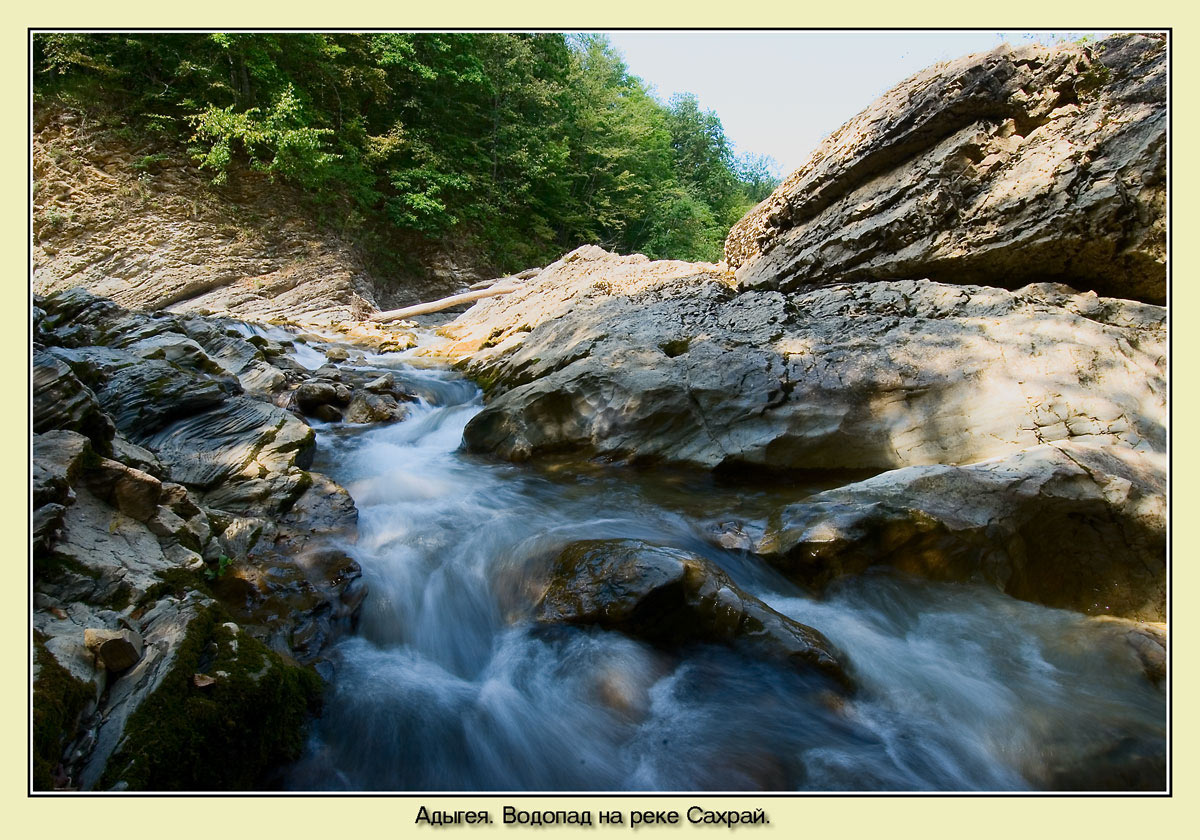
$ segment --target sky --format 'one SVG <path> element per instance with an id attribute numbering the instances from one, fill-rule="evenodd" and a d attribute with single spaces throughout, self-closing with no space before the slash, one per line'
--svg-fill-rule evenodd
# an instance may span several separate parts
<path id="1" fill-rule="evenodd" d="M 1065 38 L 1075 40 L 1085 32 L 1046 33 L 981 31 L 935 32 L 674 32 L 607 32 L 632 73 L 644 79 L 664 102 L 675 92 L 693 92 L 703 109 L 716 111 L 737 152 L 768 155 L 778 163 L 777 174 L 784 176 L 800 166 L 819 142 L 895 84 L 934 63 L 993 48 L 1005 41 L 1016 44 Z"/>

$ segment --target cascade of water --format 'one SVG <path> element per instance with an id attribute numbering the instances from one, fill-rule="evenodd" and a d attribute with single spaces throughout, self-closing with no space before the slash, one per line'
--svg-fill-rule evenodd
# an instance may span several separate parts
<path id="1" fill-rule="evenodd" d="M 1119 733 L 1124 749 L 1161 755 L 1165 726 L 1162 696 L 1146 682 L 1119 643 L 1097 633 L 1083 616 L 1013 600 L 987 587 L 912 581 L 881 573 L 848 579 L 819 600 L 805 595 L 751 555 L 716 548 L 703 534 L 715 511 L 755 519 L 780 500 L 770 494 L 723 488 L 702 477 L 672 477 L 582 466 L 554 471 L 490 462 L 459 451 L 464 426 L 481 407 L 478 389 L 446 371 L 395 364 L 394 373 L 422 396 L 411 417 L 402 423 L 359 430 L 321 430 L 317 468 L 346 485 L 360 509 L 360 541 L 351 547 L 370 588 L 357 635 L 339 644 L 333 654 L 335 677 L 306 756 L 288 771 L 286 785 L 298 789 L 525 790 L 954 789 L 1010 790 L 1052 784 L 1055 771 L 1093 760 L 1098 734 Z M 615 632 L 583 628 L 535 629 L 528 617 L 550 557 L 571 540 L 630 536 L 689 549 L 716 562 L 743 587 L 790 617 L 820 629 L 847 654 L 862 690 L 845 704 L 820 702 L 815 678 L 714 645 L 664 652 Z M 793 500 L 812 489 L 791 488 Z"/>

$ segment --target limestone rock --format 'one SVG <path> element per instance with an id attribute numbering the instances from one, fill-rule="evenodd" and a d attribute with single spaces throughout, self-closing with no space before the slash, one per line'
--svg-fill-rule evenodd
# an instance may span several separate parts
<path id="1" fill-rule="evenodd" d="M 888 564 L 908 573 L 943 580 L 985 580 L 1018 598 L 1091 613 L 1162 621 L 1166 610 L 1166 559 L 1165 460 L 1162 455 L 1118 446 L 1091 446 L 1075 442 L 1059 442 L 962 467 L 940 465 L 907 467 L 823 493 L 785 509 L 755 547 L 790 577 L 817 586 L 842 575 L 860 572 L 872 565 Z"/>
<path id="2" fill-rule="evenodd" d="M 715 564 L 688 552 L 633 540 L 601 541 L 575 542 L 562 551 L 555 563 L 549 583 L 534 613 L 539 621 L 553 623 L 594 624 L 624 632 L 657 644 L 674 645 L 698 641 L 738 644 L 762 655 L 784 659 L 800 667 L 814 667 L 846 686 L 851 684 L 838 652 L 818 631 L 787 618 L 741 590 Z"/>
<path id="3" fill-rule="evenodd" d="M 1000 47 L 926 69 L 898 85 L 826 139 L 803 166 L 730 230 L 724 253 L 742 288 L 794 290 L 810 285 L 897 278 L 921 278 L 1014 288 L 1034 281 L 1053 280 L 1109 296 L 1165 303 L 1166 48 L 1162 38 L 1118 34 L 1093 45 Z"/>
<path id="4" fill-rule="evenodd" d="M 1052 440 L 1083 439 L 1161 450 L 1165 447 L 1165 312 L 1161 307 L 1081 294 L 1054 284 L 1035 284 L 1016 291 L 915 280 L 841 285 L 789 295 L 773 292 L 734 292 L 719 272 L 689 263 L 649 262 L 642 257 L 591 256 L 549 266 L 527 289 L 473 308 L 443 330 L 448 340 L 429 352 L 456 359 L 487 389 L 488 405 L 465 429 L 467 447 L 519 460 L 562 449 L 649 461 L 664 460 L 710 467 L 760 466 L 777 469 L 891 469 L 914 464 L 965 463 L 1015 452 Z"/>

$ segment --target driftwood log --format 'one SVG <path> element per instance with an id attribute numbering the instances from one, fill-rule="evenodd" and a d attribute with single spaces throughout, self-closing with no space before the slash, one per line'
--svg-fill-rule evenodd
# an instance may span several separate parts
<path id="1" fill-rule="evenodd" d="M 433 301 L 378 313 L 371 316 L 369 320 L 375 322 L 387 322 L 440 311 L 462 303 L 467 303 L 486 298 L 507 294 L 517 290 L 521 285 L 493 285 L 488 288 L 463 293 Z"/>

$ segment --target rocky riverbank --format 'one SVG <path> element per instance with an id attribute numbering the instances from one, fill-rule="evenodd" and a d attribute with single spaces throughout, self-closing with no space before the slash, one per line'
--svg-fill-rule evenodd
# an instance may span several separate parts
<path id="1" fill-rule="evenodd" d="M 351 630 L 366 592 L 358 565 L 344 550 L 355 538 L 357 512 L 345 489 L 310 469 L 315 437 L 305 417 L 360 423 L 400 420 L 413 397 L 387 375 L 368 375 L 336 366 L 357 350 L 308 336 L 309 370 L 291 358 L 295 346 L 210 318 L 132 312 L 77 288 L 34 301 L 33 393 L 33 505 L 36 752 L 37 788 L 229 789 L 260 786 L 264 775 L 298 751 L 306 718 L 319 701 L 321 681 L 312 669 L 332 641 Z M 227 715 L 242 721 L 234 739 L 222 730 Z M 204 757 L 195 764 L 177 761 L 181 748 Z"/>
<path id="2" fill-rule="evenodd" d="M 447 340 L 429 351 L 456 363 L 488 390 L 488 405 L 464 431 L 468 448 L 518 461 L 566 452 L 638 464 L 680 464 L 748 476 L 799 470 L 878 474 L 789 507 L 751 532 L 730 521 L 713 538 L 761 555 L 804 585 L 817 586 L 880 563 L 939 580 L 984 580 L 1019 598 L 1139 622 L 1163 622 L 1166 608 L 1166 330 L 1164 246 L 1165 51 L 1161 39 L 1129 34 L 1092 46 L 1004 48 L 932 68 L 899 85 L 826 141 L 806 164 L 731 231 L 723 265 L 656 262 L 586 246 L 562 258 L 512 294 L 478 305 L 441 330 Z"/>

